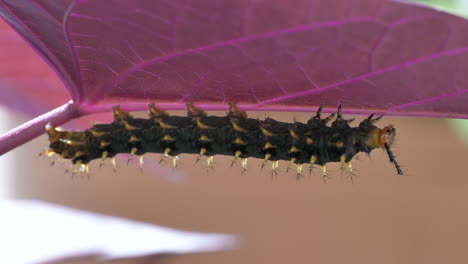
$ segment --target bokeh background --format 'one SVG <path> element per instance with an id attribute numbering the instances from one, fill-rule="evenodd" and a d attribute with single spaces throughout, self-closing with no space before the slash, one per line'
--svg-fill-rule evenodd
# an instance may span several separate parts
<path id="1" fill-rule="evenodd" d="M 429 118 L 383 118 L 379 126 L 394 124 L 397 129 L 397 141 L 393 149 L 406 174 L 399 177 L 383 150 L 375 150 L 369 159 L 365 154 L 353 163 L 358 175 L 353 184 L 339 169 L 339 163 L 328 167 L 331 180 L 323 185 L 318 168 L 298 183 L 293 171 L 286 173 L 286 162 L 281 163 L 282 173 L 272 178 L 269 167 L 260 170 L 261 161 L 250 159 L 247 173 L 241 175 L 239 166 L 229 167 L 232 158 L 215 156 L 215 170 L 206 170 L 204 162 L 194 165 L 196 157 L 192 155 L 181 155 L 180 165 L 174 173 L 183 175 L 182 180 L 170 171 L 152 170 L 141 172 L 137 166 L 126 166 L 125 155 L 118 163 L 118 173 L 114 173 L 109 162 L 99 170 L 97 162 L 92 163 L 90 178 L 63 174 L 69 163 L 63 163 L 50 167 L 51 158 L 38 158 L 37 154 L 47 145 L 47 138 L 42 136 L 0 157 L 0 196 L 5 197 L 38 199 L 78 208 L 187 230 L 238 234 L 241 239 L 240 249 L 226 252 L 181 256 L 165 260 L 170 263 L 424 263 L 468 263 L 468 138 L 467 121 Z M 426 1 L 460 15 L 468 15 L 468 0 Z M 3 109 L 1 117 L 1 133 L 26 121 L 29 117 Z M 294 118 L 304 122 L 313 114 L 299 113 L 267 113 L 270 117 L 290 123 Z M 151 154 L 146 156 L 146 163 L 158 163 L 160 155 Z M 266 113 L 249 113 L 251 117 L 264 117 Z M 181 116 L 185 112 L 170 112 Z M 136 260 L 128 260 L 124 263 L 136 263 Z M 356 123 L 364 118 L 359 116 Z M 170 166 L 169 160 L 163 164 Z M 225 113 L 215 112 L 219 116 Z"/>

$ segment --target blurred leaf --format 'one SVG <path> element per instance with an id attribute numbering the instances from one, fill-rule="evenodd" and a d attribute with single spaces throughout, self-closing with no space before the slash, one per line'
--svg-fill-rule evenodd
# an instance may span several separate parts
<path id="1" fill-rule="evenodd" d="M 465 15 L 465 17 L 468 13 L 467 12 L 468 10 L 464 10 L 461 8 L 461 4 L 462 4 L 464 0 L 412 0 L 406 0 L 412 2 L 429 6 L 439 9 L 444 10 L 451 13 L 461 15 Z"/>
<path id="2" fill-rule="evenodd" d="M 106 259 L 135 257 L 159 254 L 178 254 L 233 249 L 236 243 L 235 238 L 229 235 L 186 232 L 144 223 L 91 213 L 36 201 L 0 201 L 0 211 L 2 215 L 0 219 L 0 247 L 2 251 L 1 261 L 10 264 L 28 264 L 67 258 L 79 258 Z"/>
<path id="3" fill-rule="evenodd" d="M 458 136 L 468 145 L 468 120 L 450 120 L 450 122 L 454 128 Z"/>

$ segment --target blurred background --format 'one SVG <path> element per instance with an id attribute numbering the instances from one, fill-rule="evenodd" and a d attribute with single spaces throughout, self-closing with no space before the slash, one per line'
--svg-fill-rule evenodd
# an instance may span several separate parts
<path id="1" fill-rule="evenodd" d="M 339 163 L 328 167 L 331 180 L 322 184 L 319 168 L 296 183 L 294 172 L 285 173 L 286 162 L 280 164 L 281 174 L 271 178 L 270 167 L 260 170 L 261 161 L 250 159 L 247 173 L 241 175 L 239 166 L 229 167 L 232 158 L 215 156 L 215 169 L 207 171 L 203 162 L 194 165 L 196 156 L 182 154 L 179 168 L 175 170 L 149 170 L 142 173 L 136 165 L 127 166 L 125 156 L 118 163 L 118 172 L 114 173 L 109 162 L 99 170 L 97 161 L 92 163 L 90 178 L 63 174 L 69 164 L 62 162 L 50 168 L 51 158 L 37 158 L 38 153 L 47 146 L 47 138 L 42 136 L 0 157 L 0 197 L 37 199 L 101 213 L 187 230 L 238 234 L 242 241 L 239 250 L 226 252 L 181 256 L 174 259 L 174 263 L 344 263 L 468 263 L 468 171 L 468 128 L 467 121 L 429 118 L 383 118 L 378 125 L 394 124 L 397 129 L 397 139 L 393 149 L 406 175 L 399 177 L 383 150 L 375 150 L 369 159 L 365 154 L 353 163 L 358 176 L 353 183 L 339 169 Z M 431 0 L 426 2 L 459 15 L 468 15 L 468 0 Z M 2 107 L 0 113 L 1 133 L 31 119 Z M 288 123 L 295 119 L 305 122 L 311 115 L 304 113 L 267 113 L 271 117 Z M 151 154 L 145 156 L 147 164 L 159 162 L 160 155 Z M 249 113 L 250 117 L 264 117 L 266 113 Z M 184 116 L 186 112 L 170 112 Z M 221 112 L 213 112 L 217 115 L 225 115 Z M 171 166 L 169 160 L 164 165 Z M 358 117 L 357 123 L 364 117 Z"/>

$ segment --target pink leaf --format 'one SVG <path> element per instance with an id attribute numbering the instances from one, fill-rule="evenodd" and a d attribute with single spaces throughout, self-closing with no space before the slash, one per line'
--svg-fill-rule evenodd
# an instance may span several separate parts
<path id="1" fill-rule="evenodd" d="M 365 114 L 376 112 L 391 115 L 447 117 L 468 118 L 467 58 L 468 44 L 468 23 L 465 19 L 424 7 L 399 2 L 367 0 L 315 0 L 287 1 L 279 0 L 249 1 L 231 0 L 183 1 L 67 0 L 63 1 L 43 0 L 22 1 L 0 0 L 0 15 L 34 47 L 61 78 L 78 110 L 75 117 L 97 112 L 110 110 L 110 105 L 120 103 L 127 110 L 144 110 L 148 101 L 157 101 L 165 109 L 183 109 L 186 102 L 193 101 L 205 109 L 226 109 L 228 101 L 237 101 L 241 109 L 260 111 L 314 111 L 318 105 L 325 105 L 327 111 L 334 111 L 338 103 L 343 103 L 346 113 Z"/>

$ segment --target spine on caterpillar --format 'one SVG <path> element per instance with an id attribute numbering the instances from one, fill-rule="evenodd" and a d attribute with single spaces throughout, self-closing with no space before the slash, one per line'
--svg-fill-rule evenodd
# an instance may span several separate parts
<path id="1" fill-rule="evenodd" d="M 89 162 L 96 159 L 101 159 L 101 167 L 106 158 L 111 158 L 115 168 L 115 156 L 120 153 L 130 153 L 129 160 L 135 155 L 140 156 L 140 165 L 143 165 L 143 153 L 162 153 L 161 161 L 170 156 L 172 157 L 172 166 L 177 167 L 178 154 L 198 154 L 197 161 L 206 155 L 208 167 L 213 167 L 213 155 L 228 155 L 234 157 L 234 161 L 241 160 L 243 171 L 247 166 L 247 157 L 263 159 L 262 167 L 270 160 L 273 173 L 277 172 L 280 160 L 285 160 L 296 166 L 297 174 L 299 178 L 304 164 L 308 164 L 310 170 L 315 165 L 321 165 L 323 179 L 326 179 L 326 162 L 342 162 L 342 168 L 347 168 L 351 176 L 353 172 L 351 161 L 358 152 L 370 153 L 373 149 L 382 148 L 386 150 L 390 160 L 395 166 L 399 175 L 403 174 L 390 148 L 396 135 L 396 130 L 391 124 L 381 129 L 373 125 L 383 116 L 375 117 L 373 113 L 356 127 L 348 125 L 355 119 L 344 119 L 340 104 L 335 119 L 335 113 L 323 118 L 321 114 L 323 106 L 319 108 L 316 114 L 305 123 L 297 122 L 290 123 L 280 122 L 270 118 L 263 120 L 248 118 L 246 112 L 238 110 L 235 103 L 230 103 L 227 115 L 223 117 L 209 116 L 191 103 L 187 104 L 188 113 L 186 117 L 178 116 L 170 116 L 167 112 L 158 109 L 153 102 L 149 107 L 149 119 L 135 118 L 129 113 L 122 111 L 117 105 L 113 109 L 114 121 L 109 124 L 97 124 L 85 131 L 63 131 L 49 124 L 45 127 L 49 137 L 50 146 L 43 153 L 50 156 L 55 153 L 59 155 L 59 159 L 70 159 L 75 166 L 87 172 Z M 326 125 L 334 118 L 330 126 Z"/>

